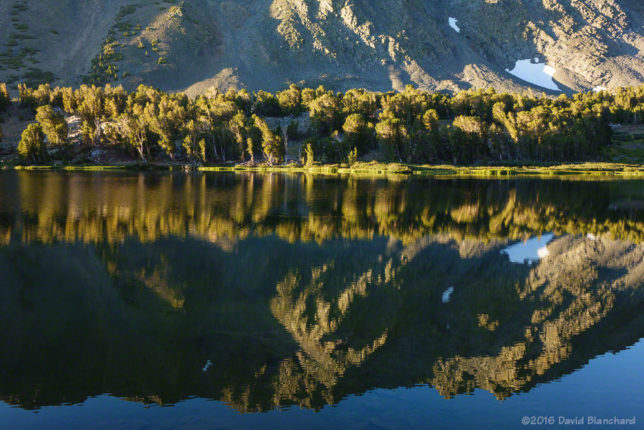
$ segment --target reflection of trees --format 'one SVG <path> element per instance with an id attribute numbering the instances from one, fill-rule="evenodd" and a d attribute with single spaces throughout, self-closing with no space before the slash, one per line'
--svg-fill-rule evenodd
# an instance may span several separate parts
<path id="1" fill-rule="evenodd" d="M 407 244 L 428 234 L 446 233 L 456 239 L 520 238 L 546 231 L 574 234 L 594 233 L 639 242 L 644 238 L 644 222 L 641 211 L 634 210 L 632 200 L 642 200 L 639 182 L 601 183 L 562 181 L 394 181 L 274 175 L 224 175 L 191 177 L 167 175 L 67 175 L 20 172 L 16 174 L 4 174 L 0 185 L 6 195 L 0 203 L 0 243 L 7 243 L 11 237 L 39 241 L 121 242 L 130 236 L 145 241 L 171 236 L 191 236 L 215 241 L 222 238 L 243 239 L 251 233 L 259 235 L 275 234 L 289 241 L 318 241 L 332 238 L 361 239 L 382 235 L 398 237 Z M 12 207 L 11 212 L 2 212 L 4 207 Z"/>
<path id="2" fill-rule="evenodd" d="M 610 239 L 561 236 L 549 245 L 550 257 L 533 266 L 510 263 L 500 251 L 512 238 L 543 230 L 586 231 L 587 226 L 631 237 L 642 229 L 636 213 L 619 215 L 607 210 L 608 204 L 636 193 L 624 185 L 617 190 L 605 184 L 509 182 L 396 182 L 341 180 L 288 179 L 282 176 L 108 176 L 111 186 L 90 177 L 27 175 L 20 192 L 0 194 L 0 224 L 10 239 L 0 249 L 0 391 L 4 400 L 27 407 L 76 401 L 105 392 L 142 401 L 175 402 L 193 395 L 220 399 L 245 412 L 296 404 L 315 409 L 369 389 L 429 384 L 448 397 L 482 387 L 501 399 L 572 371 L 598 354 L 626 347 L 643 336 L 644 245 Z M 442 304 L 441 295 L 448 286 L 456 287 L 450 304 Z M 208 358 L 215 364 L 208 374 L 200 371 Z M 344 236 L 321 243 L 299 241 Z M 45 192 L 51 199 L 33 197 Z"/>

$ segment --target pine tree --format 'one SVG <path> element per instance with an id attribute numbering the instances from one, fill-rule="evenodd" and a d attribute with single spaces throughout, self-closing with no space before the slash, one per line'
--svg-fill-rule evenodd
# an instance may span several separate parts
<path id="1" fill-rule="evenodd" d="M 44 133 L 51 145 L 61 145 L 66 143 L 68 134 L 68 127 L 64 117 L 61 113 L 57 112 L 49 105 L 45 105 L 37 108 L 36 115 L 36 119 L 40 124 Z"/>
<path id="2" fill-rule="evenodd" d="M 302 156 L 302 162 L 305 166 L 310 167 L 314 165 L 315 158 L 312 144 L 310 142 L 306 144 L 305 148 L 304 153 Z"/>
<path id="3" fill-rule="evenodd" d="M 255 150 L 255 146 L 253 142 L 253 139 L 249 137 L 246 142 L 246 150 L 249 155 L 250 159 L 250 163 L 253 164 L 255 163 L 254 154 Z"/>
<path id="4" fill-rule="evenodd" d="M 354 148 L 349 154 L 347 159 L 348 163 L 350 166 L 356 163 L 358 158 L 358 152 L 357 148 Z"/>
<path id="5" fill-rule="evenodd" d="M 199 140 L 199 132 L 197 124 L 194 120 L 190 120 L 185 127 L 185 132 L 186 134 L 183 141 L 183 147 L 189 160 L 194 163 L 200 160 L 205 162 L 205 140 Z M 201 147 L 201 141 L 203 141 L 203 150 Z"/>
<path id="6" fill-rule="evenodd" d="M 28 125 L 22 134 L 21 139 L 18 145 L 18 153 L 29 163 L 45 162 L 47 158 L 47 153 L 44 141 L 44 136 L 41 124 L 33 123 Z"/>
<path id="7" fill-rule="evenodd" d="M 247 150 L 246 146 L 249 133 L 246 115 L 240 111 L 230 120 L 229 124 L 229 128 L 238 147 L 241 155 L 241 159 L 244 160 L 245 158 L 245 154 Z"/>
<path id="8" fill-rule="evenodd" d="M 255 115 L 253 117 L 253 121 L 255 125 L 259 130 L 261 134 L 262 144 L 262 150 L 266 159 L 270 165 L 281 163 L 284 161 L 285 150 L 282 138 L 272 131 L 270 129 L 264 120 Z"/>
<path id="9" fill-rule="evenodd" d="M 389 115 L 385 116 L 382 116 L 381 120 L 375 127 L 378 138 L 383 146 L 383 152 L 391 159 L 397 159 L 402 162 L 403 153 L 402 149 L 403 145 L 403 141 L 407 138 L 408 133 L 406 128 L 400 119 Z"/>
<path id="10" fill-rule="evenodd" d="M 142 115 L 134 115 L 130 113 L 126 113 L 119 117 L 118 126 L 120 134 L 126 143 L 133 149 L 134 149 L 142 161 L 147 162 L 146 153 L 147 155 L 148 135 L 148 126 L 145 122 Z"/>
<path id="11" fill-rule="evenodd" d="M 356 113 L 348 116 L 343 126 L 343 130 L 345 134 L 345 141 L 350 148 L 357 148 L 361 153 L 365 153 L 373 146 L 374 140 L 374 132 L 372 124 L 367 123 L 362 114 Z"/>

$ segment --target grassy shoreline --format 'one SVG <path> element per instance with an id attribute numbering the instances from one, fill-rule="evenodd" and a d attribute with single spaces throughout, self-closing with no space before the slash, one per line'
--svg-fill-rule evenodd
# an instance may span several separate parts
<path id="1" fill-rule="evenodd" d="M 396 163 L 359 162 L 350 166 L 346 164 L 323 164 L 308 167 L 294 164 L 283 166 L 260 165 L 256 166 L 205 166 L 195 168 L 201 172 L 233 172 L 292 173 L 328 175 L 407 176 L 437 176 L 493 178 L 528 176 L 537 177 L 573 176 L 615 178 L 633 178 L 644 179 L 644 164 L 609 163 L 601 162 L 550 164 L 521 164 L 466 166 L 438 165 L 419 165 Z M 116 165 L 31 166 L 4 166 L 5 169 L 11 169 L 29 171 L 191 171 L 190 165 L 164 164 L 122 164 Z"/>

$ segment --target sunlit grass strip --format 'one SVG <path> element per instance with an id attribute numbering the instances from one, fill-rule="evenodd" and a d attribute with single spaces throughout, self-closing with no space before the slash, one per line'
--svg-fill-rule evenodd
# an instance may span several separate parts
<path id="1" fill-rule="evenodd" d="M 19 165 L 11 167 L 15 170 L 26 171 L 98 171 L 96 172 L 105 171 L 148 171 L 159 170 L 164 171 L 179 170 L 176 166 L 162 165 L 154 165 L 133 164 L 129 165 L 101 165 L 103 166 L 93 165 L 65 166 L 40 166 L 36 165 L 24 166 Z"/>
<path id="2" fill-rule="evenodd" d="M 497 178 L 522 176 L 541 177 L 556 177 L 633 178 L 640 179 L 644 178 L 644 164 L 605 163 L 601 162 L 585 163 L 574 163 L 555 165 L 495 166 L 410 165 L 399 163 L 358 162 L 352 165 L 344 164 L 317 164 L 313 166 L 304 166 L 297 164 L 282 166 L 259 165 L 255 166 L 210 166 L 196 167 L 199 172 L 248 172 L 271 173 L 298 173 L 328 175 L 354 175 L 377 176 L 399 175 L 472 177 L 485 178 Z M 126 164 L 118 165 L 40 166 L 12 166 L 15 170 L 38 171 L 145 171 L 149 170 L 168 171 L 190 171 L 190 166 L 158 164 Z"/>
<path id="3" fill-rule="evenodd" d="M 356 163 L 350 166 L 347 164 L 319 164 L 312 166 L 303 166 L 295 164 L 284 166 L 271 166 L 267 165 L 249 166 L 226 166 L 200 167 L 199 170 L 206 172 L 261 172 L 296 173 L 327 174 L 396 174 L 409 175 L 414 172 L 411 166 L 395 163 Z"/>
<path id="4" fill-rule="evenodd" d="M 608 177 L 644 177 L 644 165 L 634 165 L 610 163 L 597 163 L 567 164 L 548 166 L 461 166 L 439 165 L 410 165 L 395 163 L 357 163 L 351 166 L 334 164 L 330 165 L 318 165 L 309 167 L 296 165 L 288 166 L 228 166 L 200 167 L 199 171 L 212 172 L 272 172 L 295 173 L 328 174 L 359 174 L 382 175 L 395 174 L 404 175 L 441 176 L 505 177 L 518 176 L 585 176 Z"/>
<path id="5" fill-rule="evenodd" d="M 471 166 L 467 167 L 457 166 L 416 166 L 412 167 L 416 174 L 439 176 L 443 175 L 460 176 L 492 177 L 515 176 L 582 176 L 605 177 L 644 177 L 644 165 L 631 165 L 611 163 L 585 163 L 581 164 L 567 164 L 547 166 Z"/>

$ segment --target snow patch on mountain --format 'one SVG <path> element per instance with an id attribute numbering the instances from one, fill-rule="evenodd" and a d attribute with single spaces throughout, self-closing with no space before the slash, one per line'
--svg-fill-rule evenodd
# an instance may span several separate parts
<path id="1" fill-rule="evenodd" d="M 541 87 L 555 91 L 562 91 L 553 80 L 553 77 L 556 70 L 552 67 L 544 63 L 540 63 L 536 58 L 534 59 L 518 60 L 513 70 L 506 69 L 507 72 L 522 80 Z"/>

